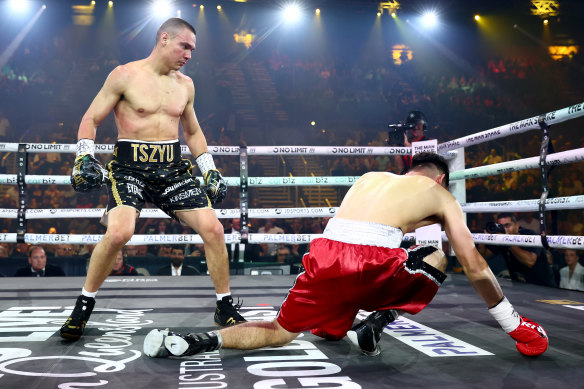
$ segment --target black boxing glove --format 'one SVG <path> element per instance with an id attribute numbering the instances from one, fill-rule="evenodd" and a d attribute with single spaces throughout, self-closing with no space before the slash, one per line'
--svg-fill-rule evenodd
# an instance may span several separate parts
<path id="1" fill-rule="evenodd" d="M 225 181 L 222 177 L 220 173 L 216 168 L 212 156 L 206 152 L 196 158 L 196 162 L 203 175 L 206 188 L 206 193 L 213 205 L 221 202 L 226 196 L 227 186 Z"/>
<path id="2" fill-rule="evenodd" d="M 94 156 L 94 141 L 89 139 L 80 139 L 77 144 L 77 154 L 71 174 L 71 185 L 76 192 L 87 192 L 98 189 L 107 181 L 108 173 Z"/>
<path id="3" fill-rule="evenodd" d="M 543 354 L 547 349 L 549 344 L 549 340 L 546 332 L 541 325 L 526 318 L 518 314 L 508 300 L 504 297 L 497 305 L 488 310 L 499 323 L 505 332 L 507 332 L 516 342 L 516 347 L 519 352 L 527 356 L 537 356 Z"/>

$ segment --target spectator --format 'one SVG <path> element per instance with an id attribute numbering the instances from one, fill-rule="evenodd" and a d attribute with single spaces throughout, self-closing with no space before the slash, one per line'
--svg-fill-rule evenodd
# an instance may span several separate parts
<path id="1" fill-rule="evenodd" d="M 55 256 L 60 257 L 69 257 L 77 255 L 77 253 L 74 246 L 70 244 L 58 244 L 55 251 Z"/>
<path id="2" fill-rule="evenodd" d="M 124 245 L 123 253 L 126 258 L 130 257 L 134 257 L 138 256 L 138 247 L 135 245 L 126 245 L 125 247 Z"/>
<path id="3" fill-rule="evenodd" d="M 584 291 L 584 266 L 580 265 L 579 261 L 579 257 L 575 249 L 566 249 L 564 252 L 564 258 L 567 265 L 560 269 L 560 288 L 575 290 Z"/>
<path id="4" fill-rule="evenodd" d="M 489 155 L 483 160 L 483 165 L 488 165 L 493 164 L 500 163 L 502 162 L 502 158 L 501 156 L 497 154 L 496 148 L 492 148 Z"/>
<path id="5" fill-rule="evenodd" d="M 170 257 L 173 246 L 171 245 L 160 245 L 159 247 L 158 245 L 157 256 L 160 257 Z"/>
<path id="6" fill-rule="evenodd" d="M 539 220 L 535 218 L 534 217 L 534 213 L 530 212 L 524 214 L 523 217 L 518 220 L 519 226 L 523 228 L 529 230 L 538 231 L 540 227 Z"/>
<path id="7" fill-rule="evenodd" d="M 286 262 L 286 258 L 291 255 L 291 251 L 288 247 L 284 245 L 280 245 L 277 250 L 276 255 L 276 262 L 280 263 L 284 263 Z"/>
<path id="8" fill-rule="evenodd" d="M 170 256 L 171 260 L 170 264 L 167 265 L 159 269 L 156 274 L 160 276 L 165 276 L 200 275 L 200 272 L 195 268 L 191 266 L 185 265 L 184 266 L 185 250 L 184 246 L 177 245 L 172 247 Z"/>
<path id="9" fill-rule="evenodd" d="M 29 251 L 28 262 L 30 266 L 18 269 L 14 276 L 17 277 L 53 277 L 66 276 L 62 268 L 55 265 L 47 264 L 47 259 L 45 251 L 41 246 L 32 246 Z"/>
<path id="10" fill-rule="evenodd" d="M 487 246 L 491 251 L 503 256 L 510 275 L 513 280 L 547 286 L 557 286 L 550 265 L 549 265 L 545 251 L 540 248 L 534 247 L 506 246 Z M 505 234 L 516 235 L 537 235 L 534 231 L 521 228 L 514 215 L 510 213 L 502 213 L 497 216 L 497 223 L 504 228 Z"/>
<path id="11" fill-rule="evenodd" d="M 110 276 L 122 276 L 131 275 L 135 276 L 140 275 L 132 265 L 126 264 L 123 254 L 121 249 L 117 254 L 113 267 L 111 271 Z"/>

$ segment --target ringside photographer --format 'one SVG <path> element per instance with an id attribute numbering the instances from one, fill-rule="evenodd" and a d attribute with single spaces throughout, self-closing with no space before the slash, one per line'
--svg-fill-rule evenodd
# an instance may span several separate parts
<path id="1" fill-rule="evenodd" d="M 387 141 L 388 145 L 397 146 L 402 146 L 411 147 L 413 142 L 428 140 L 425 134 L 427 127 L 427 122 L 423 112 L 415 110 L 408 113 L 406 119 L 403 123 L 391 124 L 388 125 L 389 131 Z M 412 160 L 411 156 L 406 155 L 402 156 L 396 157 L 396 163 L 399 171 L 403 173 L 404 172 L 411 167 Z"/>

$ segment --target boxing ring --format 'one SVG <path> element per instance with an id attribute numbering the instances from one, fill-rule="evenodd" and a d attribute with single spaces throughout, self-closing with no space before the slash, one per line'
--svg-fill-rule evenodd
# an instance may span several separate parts
<path id="1" fill-rule="evenodd" d="M 105 387 L 116 388 L 225 388 L 295 388 L 299 387 L 388 388 L 448 386 L 454 388 L 485 387 L 508 388 L 581 387 L 584 360 L 584 294 L 579 292 L 500 280 L 504 293 L 523 315 L 540 322 L 548 331 L 550 346 L 545 354 L 535 359 L 522 356 L 515 349 L 514 344 L 490 316 L 464 275 L 451 273 L 431 304 L 418 315 L 402 317 L 384 330 L 379 357 L 364 357 L 347 341 L 329 342 L 307 333 L 286 347 L 243 352 L 228 349 L 184 359 L 152 360 L 141 354 L 143 337 L 153 328 L 171 327 L 180 331 L 205 331 L 213 328 L 213 287 L 209 277 L 121 277 L 107 279 L 98 296 L 98 303 L 82 339 L 74 343 L 64 342 L 56 332 L 69 313 L 82 281 L 75 277 L 34 279 L 3 278 L 0 288 L 0 387 L 63 388 Z M 547 235 L 546 211 L 584 209 L 584 195 L 548 198 L 547 175 L 549 167 L 584 161 L 584 148 L 555 153 L 549 151 L 549 126 L 584 115 L 583 103 L 440 144 L 437 149 L 448 159 L 451 169 L 451 190 L 466 213 L 539 212 L 541 236 L 472 234 L 476 243 L 584 250 L 584 236 Z M 333 217 L 338 209 L 333 207 L 249 209 L 248 192 L 251 187 L 310 186 L 350 186 L 359 178 L 354 176 L 312 177 L 248 177 L 248 158 L 264 155 L 410 155 L 409 147 L 209 146 L 210 154 L 239 157 L 240 177 L 225 177 L 228 186 L 240 187 L 240 207 L 236 209 L 216 209 L 218 218 L 241 218 L 240 233 L 225 234 L 226 244 L 253 244 L 266 243 L 307 244 L 319 234 L 252 234 L 247 227 L 250 218 Z M 69 185 L 69 176 L 40 176 L 27 174 L 28 153 L 74 153 L 74 144 L 0 144 L 0 151 L 17 153 L 17 174 L 0 174 L 0 184 L 17 184 L 20 196 L 19 209 L 0 209 L 1 218 L 17 220 L 17 232 L 0 233 L 0 242 L 42 244 L 96 244 L 102 235 L 28 233 L 27 220 L 50 218 L 100 218 L 104 209 L 27 209 L 26 184 Z M 466 203 L 465 179 L 493 175 L 539 167 L 542 178 L 542 196 L 538 199 L 497 202 Z M 231 285 L 234 295 L 244 299 L 242 315 L 249 320 L 272 319 L 294 280 L 293 276 L 247 276 L 233 275 Z M 542 131 L 541 156 L 468 169 L 464 169 L 464 147 L 532 130 Z M 199 235 L 135 235 L 128 244 L 135 245 L 203 243 Z M 140 218 L 167 218 L 161 210 L 145 208 Z M 112 154 L 113 145 L 96 145 L 96 153 Z M 184 145 L 181 152 L 190 154 Z M 415 239 L 414 233 L 404 239 Z"/>

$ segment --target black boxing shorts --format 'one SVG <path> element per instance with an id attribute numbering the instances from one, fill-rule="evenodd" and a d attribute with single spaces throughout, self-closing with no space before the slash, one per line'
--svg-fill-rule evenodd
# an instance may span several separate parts
<path id="1" fill-rule="evenodd" d="M 197 209 L 211 209 L 212 206 L 198 179 L 192 175 L 192 162 L 181 158 L 181 148 L 178 140 L 158 142 L 150 142 L 135 140 L 119 140 L 116 144 L 114 150 L 114 156 L 107 166 L 110 180 L 107 184 L 109 197 L 107 209 L 102 219 L 102 223 L 107 225 L 107 215 L 113 209 L 120 206 L 129 206 L 140 212 L 147 201 L 154 204 L 174 219 L 179 220 L 176 212 Z"/>

